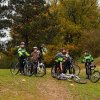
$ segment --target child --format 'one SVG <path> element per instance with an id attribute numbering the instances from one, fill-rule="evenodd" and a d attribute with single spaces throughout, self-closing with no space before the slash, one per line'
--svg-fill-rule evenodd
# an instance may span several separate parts
<path id="1" fill-rule="evenodd" d="M 91 65 L 90 67 L 91 63 L 91 62 L 95 61 L 94 60 L 92 56 L 89 52 L 90 51 L 86 50 L 85 51 L 82 62 L 85 63 L 86 73 L 86 77 L 88 80 L 91 73 Z M 88 64 L 90 65 L 87 65 Z M 89 72 L 90 72 L 90 73 L 89 74 Z"/>
<path id="2" fill-rule="evenodd" d="M 25 47 L 25 43 L 23 42 L 20 43 L 20 48 L 18 50 L 18 54 L 20 66 L 20 72 L 22 73 L 24 69 L 24 64 L 23 63 L 25 58 L 29 57 L 31 55 L 26 51 Z"/>

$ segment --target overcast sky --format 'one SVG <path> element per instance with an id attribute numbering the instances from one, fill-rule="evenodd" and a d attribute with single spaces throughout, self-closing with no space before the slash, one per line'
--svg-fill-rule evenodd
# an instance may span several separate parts
<path id="1" fill-rule="evenodd" d="M 100 0 L 98 0 L 98 1 L 100 5 Z"/>

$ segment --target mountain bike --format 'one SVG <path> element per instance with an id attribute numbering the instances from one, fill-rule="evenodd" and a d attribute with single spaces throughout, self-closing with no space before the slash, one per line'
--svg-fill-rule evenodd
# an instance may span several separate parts
<path id="1" fill-rule="evenodd" d="M 13 75 L 17 75 L 20 71 L 20 66 L 19 62 L 12 62 L 10 69 L 10 71 Z"/>
<path id="2" fill-rule="evenodd" d="M 60 67 L 57 67 L 57 72 L 55 73 L 55 65 L 51 68 L 51 75 L 53 78 L 56 78 L 60 80 L 63 80 L 64 79 L 64 80 L 72 80 L 80 84 L 86 84 L 87 82 L 86 79 L 83 78 L 78 75 L 75 74 L 75 68 L 74 68 L 74 73 L 71 73 L 71 74 L 64 74 L 64 73 L 62 73 L 62 71 L 61 71 L 63 66 L 62 65 L 63 65 L 63 62 L 60 62 Z M 75 66 L 74 67 L 75 67 Z M 79 73 L 79 72 L 78 72 Z"/>
<path id="3" fill-rule="evenodd" d="M 87 83 L 86 79 L 77 75 L 73 74 L 62 74 L 64 73 L 60 74 L 57 78 L 57 79 L 62 80 L 72 80 L 77 83 L 82 84 L 86 84 Z"/>
<path id="4" fill-rule="evenodd" d="M 71 71 L 71 74 L 79 75 L 80 72 L 80 67 L 74 63 L 73 59 L 71 59 L 71 61 L 70 61 L 70 71 Z M 57 73 L 55 73 L 55 67 L 56 66 L 54 62 L 52 68 L 51 68 L 51 76 L 54 77 L 60 74 L 59 73 L 60 73 L 60 70 L 62 70 L 63 69 L 63 62 L 60 62 L 60 69 L 59 68 L 57 68 Z M 67 73 L 67 68 L 66 68 L 66 71 L 65 71 Z M 66 67 L 67 67 L 67 66 Z"/>
<path id="5" fill-rule="evenodd" d="M 80 73 L 81 68 L 80 70 L 80 68 L 75 62 L 73 58 L 70 58 L 70 70 L 72 74 L 79 75 Z M 67 71 L 66 72 L 67 74 Z"/>
<path id="6" fill-rule="evenodd" d="M 51 68 L 51 76 L 54 78 L 58 76 L 61 72 L 62 68 L 62 62 L 59 62 L 60 65 L 61 66 L 56 68 L 56 65 L 55 62 Z M 56 69 L 56 74 L 55 72 Z"/>
<path id="7" fill-rule="evenodd" d="M 97 70 L 95 70 L 96 66 L 96 65 L 91 62 L 90 60 L 86 60 L 86 64 L 84 65 L 86 65 L 88 77 L 91 82 L 95 83 L 99 81 L 100 77 L 100 72 Z"/>
<path id="8" fill-rule="evenodd" d="M 19 72 L 24 75 L 30 76 L 32 68 L 32 67 L 29 61 L 28 60 L 30 59 L 26 58 L 24 59 L 23 60 L 23 68 L 20 68 L 20 65 L 19 61 L 15 62 L 12 63 L 10 68 L 10 72 L 14 75 L 17 75 Z"/>
<path id="9" fill-rule="evenodd" d="M 23 72 L 25 76 L 31 76 L 33 68 L 33 64 L 31 62 L 31 60 L 30 62 L 27 58 L 24 63 L 25 63 L 24 66 Z"/>
<path id="10" fill-rule="evenodd" d="M 37 77 L 43 77 L 46 73 L 46 68 L 43 62 L 38 62 L 40 61 L 36 62 L 31 62 L 32 69 L 31 72 L 30 76 L 34 75 L 33 74 Z"/>

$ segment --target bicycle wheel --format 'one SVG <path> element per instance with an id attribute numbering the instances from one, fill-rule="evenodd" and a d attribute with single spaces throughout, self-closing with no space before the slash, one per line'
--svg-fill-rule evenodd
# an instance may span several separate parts
<path id="1" fill-rule="evenodd" d="M 76 65 L 72 65 L 71 69 L 71 73 L 77 75 L 81 74 L 80 73 L 80 67 L 79 66 L 75 64 Z"/>
<path id="2" fill-rule="evenodd" d="M 31 63 L 27 63 L 26 65 L 25 63 L 24 70 L 24 75 L 28 76 L 32 76 L 34 74 L 33 69 L 33 64 Z"/>
<path id="3" fill-rule="evenodd" d="M 86 84 L 87 83 L 86 79 L 78 76 L 74 76 L 73 78 L 74 82 L 81 84 Z"/>
<path id="4" fill-rule="evenodd" d="M 94 83 L 98 82 L 100 78 L 100 72 L 98 71 L 94 71 L 90 77 L 90 81 Z"/>
<path id="5" fill-rule="evenodd" d="M 40 64 L 38 68 L 36 65 L 35 70 L 35 72 L 34 73 L 36 77 L 43 77 L 46 73 L 46 68 L 44 64 L 42 62 L 41 66 Z"/>
<path id="6" fill-rule="evenodd" d="M 15 63 L 12 63 L 10 68 L 10 72 L 14 75 L 17 75 L 19 73 L 20 69 L 20 67 L 19 62 Z"/>

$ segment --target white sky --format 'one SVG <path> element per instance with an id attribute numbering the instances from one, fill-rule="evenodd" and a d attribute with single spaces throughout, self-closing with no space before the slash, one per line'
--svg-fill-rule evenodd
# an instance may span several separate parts
<path id="1" fill-rule="evenodd" d="M 99 6 L 100 4 L 100 0 L 98 0 Z"/>
<path id="2" fill-rule="evenodd" d="M 10 28 L 6 29 L 8 30 L 3 29 L 2 31 L 6 33 L 6 36 L 3 38 L 0 37 L 0 42 L 3 41 L 10 41 L 12 39 L 10 33 Z"/>

